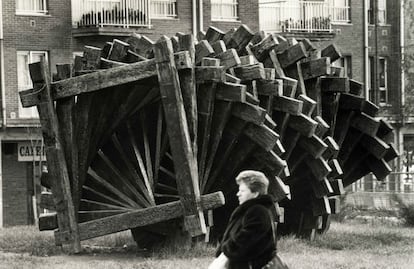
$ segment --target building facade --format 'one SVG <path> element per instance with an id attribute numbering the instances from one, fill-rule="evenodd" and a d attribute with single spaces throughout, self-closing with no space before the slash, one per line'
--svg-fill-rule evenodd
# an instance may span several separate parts
<path id="1" fill-rule="evenodd" d="M 81 54 L 85 45 L 101 47 L 108 41 L 125 38 L 133 32 L 143 34 L 155 41 L 162 35 L 171 36 L 178 32 L 195 34 L 211 25 L 226 31 L 245 23 L 254 31 L 261 30 L 299 39 L 308 38 L 320 48 L 332 43 L 337 44 L 344 56 L 333 64 L 344 67 L 349 77 L 364 83 L 366 97 L 380 106 L 380 116 L 392 123 L 396 131 L 395 145 L 404 156 L 393 164 L 395 171 L 385 183 L 379 183 L 370 176 L 353 186 L 353 190 L 366 191 L 413 191 L 411 160 L 414 150 L 414 118 L 410 115 L 411 97 L 414 87 L 409 75 L 414 73 L 414 65 L 407 64 L 414 51 L 413 33 L 411 28 L 414 0 L 324 0 L 316 1 L 294 0 L 111 0 L 73 0 L 69 3 L 57 0 L 2 0 L 0 6 L 0 53 L 1 123 L 0 138 L 1 142 L 0 169 L 0 226 L 22 225 L 33 224 L 38 213 L 36 195 L 41 191 L 39 179 L 45 159 L 43 154 L 40 127 L 36 108 L 21 108 L 18 92 L 32 87 L 27 64 L 44 58 L 48 62 L 52 73 L 56 72 L 56 63 L 72 63 L 74 55 Z"/>

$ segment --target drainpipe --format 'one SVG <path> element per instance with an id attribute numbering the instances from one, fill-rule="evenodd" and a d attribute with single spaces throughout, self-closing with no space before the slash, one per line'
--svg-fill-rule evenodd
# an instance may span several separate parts
<path id="1" fill-rule="evenodd" d="M 368 1 L 371 1 L 369 0 L 364 0 L 364 20 L 364 25 L 363 23 L 364 31 L 364 77 L 365 95 L 365 99 L 368 100 L 369 98 L 369 70 L 369 53 L 368 32 Z"/>
<path id="2" fill-rule="evenodd" d="M 401 0 L 400 3 L 400 43 L 401 63 L 401 109 L 405 104 L 405 72 L 404 68 L 405 60 L 405 34 L 404 7 L 404 0 Z"/>
<path id="3" fill-rule="evenodd" d="M 0 4 L 0 87 L 2 103 L 2 128 L 4 129 L 6 126 L 6 112 L 5 88 L 4 61 L 4 46 L 3 25 L 3 16 L 2 1 Z"/>
<path id="4" fill-rule="evenodd" d="M 198 31 L 203 31 L 203 27 L 204 29 L 203 24 L 203 0 L 199 0 L 198 3 L 199 1 L 199 27 Z"/>
<path id="5" fill-rule="evenodd" d="M 192 0 L 192 23 L 193 37 L 196 38 L 197 36 L 197 0 Z"/>
<path id="6" fill-rule="evenodd" d="M 3 10 L 2 7 L 3 1 L 0 1 L 0 87 L 2 102 L 2 128 L 4 129 L 6 125 L 6 120 L 5 115 L 6 117 L 5 108 L 5 102 L 4 71 L 4 57 L 3 34 L 3 18 L 2 14 Z M 2 185 L 3 176 L 2 171 L 3 173 L 2 166 L 2 137 L 0 134 L 0 228 L 4 227 L 3 226 L 3 183 Z"/>

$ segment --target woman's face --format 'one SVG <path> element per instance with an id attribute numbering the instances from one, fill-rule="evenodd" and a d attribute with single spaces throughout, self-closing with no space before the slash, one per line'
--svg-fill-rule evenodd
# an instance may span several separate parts
<path id="1" fill-rule="evenodd" d="M 255 198 L 260 194 L 257 192 L 252 192 L 247 185 L 243 182 L 242 181 L 239 185 L 239 190 L 237 194 L 238 200 L 239 200 L 239 204 L 242 204 L 247 201 L 251 199 Z"/>

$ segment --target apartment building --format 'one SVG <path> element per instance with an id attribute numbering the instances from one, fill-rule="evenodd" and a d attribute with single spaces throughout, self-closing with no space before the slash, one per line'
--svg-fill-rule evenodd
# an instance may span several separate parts
<path id="1" fill-rule="evenodd" d="M 189 0 L 76 0 L 69 1 L 53 0 L 2 0 L 0 6 L 0 49 L 1 121 L 0 138 L 1 142 L 0 169 L 0 227 L 5 226 L 33 224 L 38 213 L 36 207 L 36 195 L 41 191 L 39 179 L 45 159 L 41 137 L 40 125 L 36 108 L 23 108 L 20 103 L 18 92 L 32 87 L 28 67 L 29 63 L 38 61 L 43 58 L 48 62 L 52 73 L 56 72 L 56 63 L 71 63 L 74 56 L 82 52 L 85 45 L 102 47 L 106 41 L 111 41 L 115 38 L 122 40 L 133 32 L 143 34 L 155 41 L 162 35 L 171 36 L 178 32 L 195 34 L 206 26 L 213 25 L 225 30 L 239 26 L 242 22 L 249 25 L 255 31 L 259 30 L 258 21 L 258 0 L 213 0 L 209 1 Z"/>

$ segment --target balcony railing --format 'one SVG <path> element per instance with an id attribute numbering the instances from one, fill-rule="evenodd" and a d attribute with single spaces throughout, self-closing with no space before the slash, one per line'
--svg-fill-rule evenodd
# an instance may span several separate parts
<path id="1" fill-rule="evenodd" d="M 176 0 L 72 0 L 72 21 L 74 27 L 86 27 L 91 26 L 98 27 L 113 26 L 126 28 L 133 27 L 149 27 L 151 24 L 151 18 L 173 18 L 177 16 L 176 5 Z"/>
<path id="2" fill-rule="evenodd" d="M 259 6 L 260 28 L 267 32 L 332 32 L 331 22 L 336 22 L 345 23 L 349 22 L 349 5 L 336 6 L 334 0 L 324 1 L 301 1 L 261 0 Z"/>

